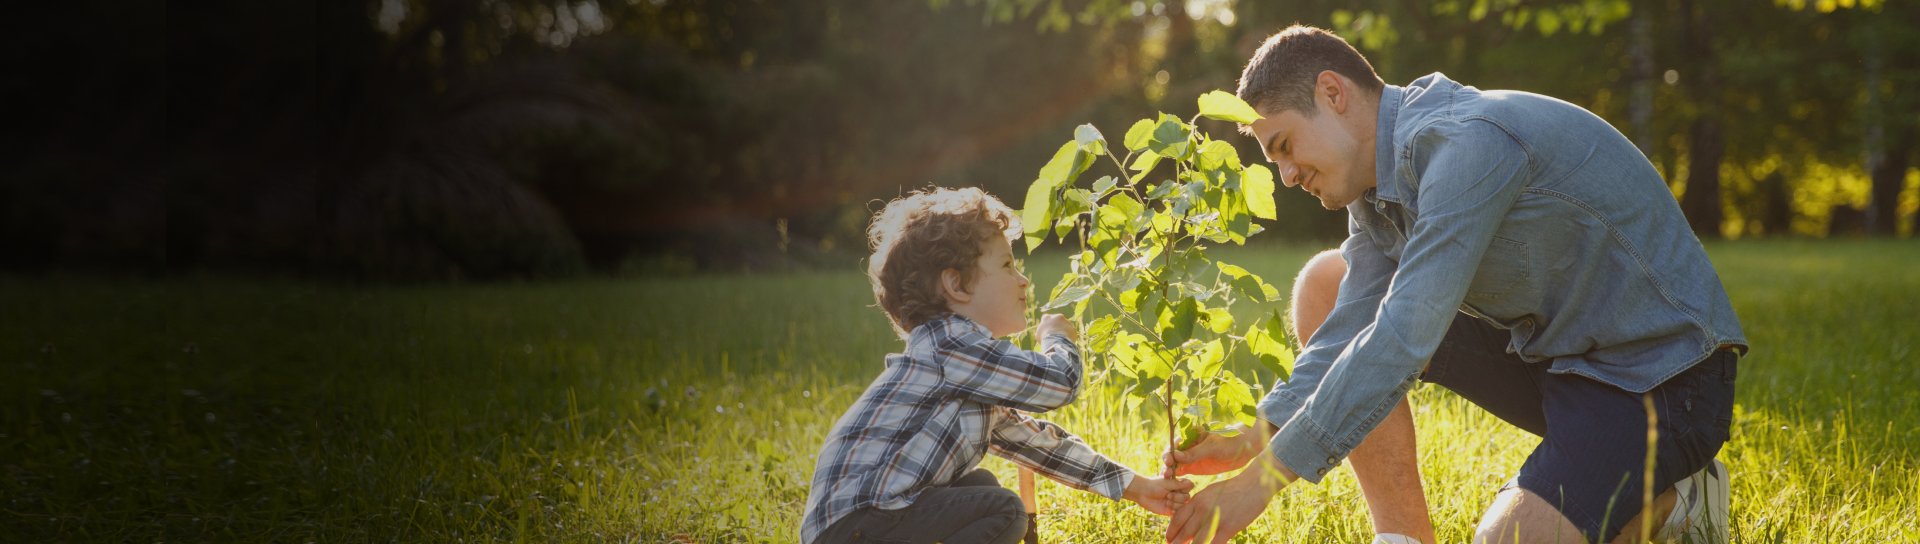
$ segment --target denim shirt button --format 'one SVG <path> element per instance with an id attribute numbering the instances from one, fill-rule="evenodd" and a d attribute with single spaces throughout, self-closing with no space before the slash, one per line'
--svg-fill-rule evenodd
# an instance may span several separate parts
<path id="1" fill-rule="evenodd" d="M 1335 465 L 1339 462 L 1337 458 L 1333 457 L 1329 457 L 1327 460 L 1327 464 L 1331 465 Z"/>
<path id="2" fill-rule="evenodd" d="M 1328 472 L 1328 468 L 1324 467 L 1317 469 L 1317 473 L 1320 475 L 1324 475 Z"/>

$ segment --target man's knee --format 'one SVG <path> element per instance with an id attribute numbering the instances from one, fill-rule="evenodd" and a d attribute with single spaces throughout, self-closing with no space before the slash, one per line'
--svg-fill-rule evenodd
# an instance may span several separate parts
<path id="1" fill-rule="evenodd" d="M 1310 259 L 1303 267 L 1295 280 L 1292 291 L 1290 318 L 1296 329 L 1296 336 L 1304 340 L 1310 337 L 1331 311 L 1337 301 L 1339 286 L 1346 272 L 1346 264 L 1338 249 L 1323 251 Z"/>
<path id="2" fill-rule="evenodd" d="M 1475 532 L 1474 543 L 1481 544 L 1542 542 L 1586 542 L 1586 536 L 1554 506 L 1552 502 L 1528 490 L 1515 486 L 1502 490 L 1484 515 Z"/>
<path id="3" fill-rule="evenodd" d="M 1325 295 L 1329 297 L 1336 296 L 1340 282 L 1346 271 L 1346 264 L 1339 250 L 1334 249 L 1323 251 L 1313 256 L 1303 267 L 1297 276 L 1293 287 L 1294 299 L 1297 301 L 1302 299 L 1304 295 Z"/>

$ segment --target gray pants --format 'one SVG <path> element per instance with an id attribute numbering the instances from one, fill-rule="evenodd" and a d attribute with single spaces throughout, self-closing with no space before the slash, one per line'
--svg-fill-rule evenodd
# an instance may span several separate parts
<path id="1" fill-rule="evenodd" d="M 910 506 L 898 510 L 860 509 L 834 523 L 819 536 L 818 542 L 886 543 L 1011 544 L 1018 543 L 1027 532 L 1028 518 L 1016 493 L 999 485 L 992 473 L 982 468 L 968 473 L 946 486 L 927 489 Z"/>

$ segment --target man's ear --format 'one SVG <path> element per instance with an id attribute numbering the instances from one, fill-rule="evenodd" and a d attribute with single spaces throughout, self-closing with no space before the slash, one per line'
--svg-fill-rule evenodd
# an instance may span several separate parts
<path id="1" fill-rule="evenodd" d="M 968 303 L 971 299 L 971 294 L 964 283 L 958 270 L 951 268 L 943 270 L 940 277 L 940 290 L 949 303 Z"/>
<path id="2" fill-rule="evenodd" d="M 1351 102 L 1350 88 L 1342 76 L 1331 70 L 1323 70 L 1317 75 L 1315 85 L 1315 95 L 1324 96 L 1328 102 L 1327 107 L 1337 114 L 1345 114 Z"/>

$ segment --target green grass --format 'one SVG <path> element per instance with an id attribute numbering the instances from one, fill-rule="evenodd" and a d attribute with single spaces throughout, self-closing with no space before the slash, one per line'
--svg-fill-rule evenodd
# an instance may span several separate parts
<path id="1" fill-rule="evenodd" d="M 816 451 L 829 427 L 878 369 L 883 355 L 899 347 L 856 269 L 841 272 L 788 275 L 594 280 L 552 284 L 366 288 L 281 281 L 0 278 L 0 531 L 6 541 L 251 540 L 290 541 L 664 541 L 683 534 L 701 542 L 794 541 Z M 1734 440 L 1720 456 L 1733 471 L 1735 535 L 1742 541 L 1916 541 L 1920 476 L 1915 332 L 1920 330 L 1920 245 L 1907 241 L 1765 241 L 1710 246 L 1755 348 L 1742 365 Z M 1537 440 L 1495 420 L 1438 387 L 1415 391 L 1421 466 L 1442 541 L 1465 541 L 1483 509 Z M 1245 541 L 1362 541 L 1371 531 L 1351 473 L 1344 468 L 1319 483 L 1283 491 Z M 1049 542 L 1133 542 L 1157 539 L 1164 519 L 1053 483 L 1041 483 L 1042 535 Z M 1074 406 L 1045 415 L 1137 470 L 1153 470 L 1165 428 L 1129 419 L 1098 387 Z M 1223 255 L 1283 286 L 1311 251 L 1278 246 Z M 1042 285 L 1057 277 L 1049 257 L 1030 263 Z M 1013 465 L 994 457 L 985 464 L 1011 483 Z"/>

